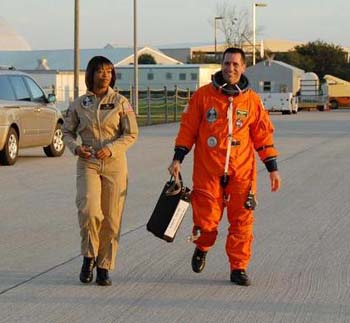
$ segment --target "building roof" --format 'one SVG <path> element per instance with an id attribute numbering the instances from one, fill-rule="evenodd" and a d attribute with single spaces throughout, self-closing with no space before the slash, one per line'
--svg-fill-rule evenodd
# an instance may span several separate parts
<path id="1" fill-rule="evenodd" d="M 48 69 L 57 70 L 74 70 L 74 49 L 59 49 L 57 50 L 43 50 L 21 51 L 0 51 L 0 65 L 12 65 L 18 70 L 30 70 L 43 69 L 42 65 L 44 61 Z M 90 59 L 94 56 L 105 56 L 116 66 L 122 64 L 124 60 L 127 64 L 133 57 L 134 50 L 130 47 L 125 48 L 111 48 L 89 49 L 80 49 L 80 69 L 85 70 Z M 153 55 L 160 55 L 168 64 L 179 64 L 182 63 L 158 51 L 147 47 L 145 47 L 138 50 L 138 53 L 149 53 Z"/>
<path id="2" fill-rule="evenodd" d="M 30 50 L 30 47 L 26 40 L 20 35 L 15 31 L 15 29 L 10 26 L 3 17 L 0 17 L 0 51 L 11 51 L 15 50 L 22 51 Z"/>
<path id="3" fill-rule="evenodd" d="M 155 58 L 157 62 L 157 58 L 160 60 L 167 62 L 169 64 L 183 64 L 183 63 L 176 59 L 169 56 L 157 49 L 151 48 L 147 46 L 144 47 L 138 50 L 138 56 L 139 56 L 143 54 L 149 54 L 155 57 Z M 115 66 L 128 65 L 133 62 L 134 54 L 132 51 L 132 54 L 127 57 L 116 63 L 115 62 Z"/>
<path id="4" fill-rule="evenodd" d="M 256 65 L 252 65 L 247 68 L 247 70 L 254 69 L 255 67 L 255 66 L 270 64 L 275 64 L 283 67 L 293 71 L 301 74 L 305 71 L 294 66 L 281 61 L 275 60 L 265 60 L 260 62 L 259 61 Z"/>
<path id="5" fill-rule="evenodd" d="M 287 68 L 301 73 L 304 73 L 304 70 L 301 69 L 287 63 L 280 61 L 276 60 L 272 60 L 272 62 L 276 64 Z"/>
<path id="6" fill-rule="evenodd" d="M 62 49 L 60 50 L 44 50 L 22 51 L 0 51 L 0 65 L 10 65 L 14 66 L 19 70 L 34 70 L 38 68 L 42 59 L 46 59 L 49 69 L 60 70 L 74 70 L 74 49 Z M 133 48 L 119 48 L 117 49 L 80 49 L 80 69 L 85 70 L 88 62 L 93 56 L 101 55 L 106 57 L 112 61 L 113 63 L 118 62 L 133 53 Z"/>

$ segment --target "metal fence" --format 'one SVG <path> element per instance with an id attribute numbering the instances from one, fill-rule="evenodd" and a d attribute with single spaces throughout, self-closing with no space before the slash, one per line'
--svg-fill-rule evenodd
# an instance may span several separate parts
<path id="1" fill-rule="evenodd" d="M 176 86 L 175 87 L 169 88 L 165 87 L 161 89 L 154 89 L 148 88 L 139 90 L 138 101 L 138 109 L 137 118 L 140 125 L 149 125 L 163 123 L 175 122 L 179 121 L 184 108 L 189 100 L 192 93 L 189 89 L 181 89 Z M 133 89 L 132 87 L 128 90 L 118 90 L 118 92 L 126 97 L 134 108 L 135 106 L 132 95 Z M 70 102 L 57 101 L 56 104 L 60 110 L 64 113 Z"/>
<path id="2" fill-rule="evenodd" d="M 188 89 L 181 89 L 176 86 L 170 89 L 166 87 L 162 89 L 154 89 L 148 88 L 144 90 L 139 90 L 138 99 L 138 112 L 137 116 L 140 125 L 149 125 L 161 123 L 175 122 L 179 120 L 183 111 L 191 96 L 191 91 Z M 119 93 L 127 97 L 134 107 L 132 95 L 134 89 L 130 87 L 130 90 L 119 90 Z"/>

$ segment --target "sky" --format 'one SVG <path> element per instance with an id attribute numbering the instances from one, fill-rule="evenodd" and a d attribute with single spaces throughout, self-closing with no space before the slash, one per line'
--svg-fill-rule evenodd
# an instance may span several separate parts
<path id="1" fill-rule="evenodd" d="M 343 46 L 350 47 L 350 21 L 349 17 L 350 7 L 350 0 L 263 0 L 267 7 L 256 7 L 257 42 L 261 39 L 278 39 L 305 42 L 319 40 Z M 201 43 L 214 43 L 214 18 L 218 13 L 218 6 L 227 3 L 234 6 L 239 10 L 246 8 L 251 16 L 253 0 L 137 0 L 138 24 L 138 45 L 143 46 L 159 47 L 163 45 Z M 0 0 L 0 14 L 29 44 L 32 49 L 70 49 L 74 47 L 74 0 Z M 122 46 L 133 46 L 133 0 L 80 0 L 80 48 L 103 48 L 108 42 Z M 224 39 L 218 30 L 217 35 L 218 43 Z"/>

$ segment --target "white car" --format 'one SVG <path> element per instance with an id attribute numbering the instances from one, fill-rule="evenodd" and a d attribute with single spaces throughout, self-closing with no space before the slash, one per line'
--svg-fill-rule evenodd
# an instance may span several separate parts
<path id="1" fill-rule="evenodd" d="M 64 120 L 61 113 L 55 106 L 55 95 L 46 96 L 44 92 L 36 82 L 27 74 L 7 68 L 0 68 L 0 163 L 4 165 L 13 165 L 17 160 L 19 148 L 24 148 L 41 146 L 44 150 L 45 154 L 50 157 L 57 157 L 62 155 L 65 149 L 65 146 L 62 139 L 63 136 L 61 128 Z"/>

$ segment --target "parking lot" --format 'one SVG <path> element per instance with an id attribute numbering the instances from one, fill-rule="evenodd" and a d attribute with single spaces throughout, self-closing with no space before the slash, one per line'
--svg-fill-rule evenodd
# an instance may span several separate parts
<path id="1" fill-rule="evenodd" d="M 229 280 L 229 270 L 225 252 L 226 221 L 222 223 L 217 243 L 208 255 L 206 268 L 202 274 L 192 273 L 190 263 L 194 246 L 186 241 L 191 229 L 191 214 L 188 212 L 174 242 L 167 243 L 156 238 L 146 231 L 145 225 L 152 212 L 161 189 L 168 177 L 167 168 L 173 154 L 173 144 L 178 124 L 159 125 L 141 128 L 140 139 L 128 154 L 129 164 L 129 189 L 116 270 L 111 275 L 114 284 L 108 288 L 80 284 L 78 277 L 81 264 L 79 252 L 80 240 L 75 205 L 75 158 L 67 150 L 61 158 L 47 158 L 40 148 L 22 150 L 15 166 L 0 166 L 0 322 L 269 322 L 350 322 L 350 242 L 349 237 L 350 215 L 350 110 L 338 110 L 326 112 L 312 111 L 287 116 L 278 114 L 271 114 L 276 129 L 276 145 L 280 152 L 279 167 L 283 182 L 281 191 L 273 194 L 269 192 L 268 176 L 263 165 L 259 164 L 258 208 L 256 212 L 254 253 L 249 271 L 253 284 L 249 288 L 232 285 Z M 191 186 L 191 156 L 184 161 L 183 170 L 185 185 Z"/>

